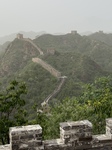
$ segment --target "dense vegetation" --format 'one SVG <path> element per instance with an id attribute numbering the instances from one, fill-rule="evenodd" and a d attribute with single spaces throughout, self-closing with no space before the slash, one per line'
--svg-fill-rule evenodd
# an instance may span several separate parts
<path id="1" fill-rule="evenodd" d="M 68 34 L 67 35 L 59 36 L 45 35 L 38 38 L 33 41 L 40 46 L 44 52 L 44 56 L 42 57 L 41 58 L 53 66 L 58 70 L 61 71 L 62 75 L 66 75 L 68 77 L 67 78 L 66 82 L 61 91 L 54 100 L 55 101 L 59 101 L 67 97 L 77 96 L 80 94 L 82 87 L 81 87 L 84 83 L 91 82 L 93 81 L 96 76 L 102 76 L 106 75 L 105 71 L 94 61 L 89 57 L 84 54 L 78 50 L 78 47 L 81 47 L 79 43 L 85 38 L 77 34 L 76 35 Z M 32 62 L 32 58 L 37 56 L 40 57 L 38 52 L 37 49 L 28 42 L 16 39 L 14 41 L 10 43 L 1 59 L 0 68 L 0 81 L 5 87 L 11 80 L 16 79 L 19 81 L 25 81 L 28 90 L 27 99 L 27 104 L 26 108 L 29 109 L 29 117 L 30 118 L 34 117 L 33 112 L 33 110 L 28 108 L 32 108 L 35 103 L 39 106 L 42 101 L 53 91 L 59 82 L 58 79 L 54 78 L 50 73 L 37 64 Z M 52 46 L 55 51 L 54 55 L 47 53 L 47 49 L 51 48 Z M 41 43 L 45 43 L 44 44 L 45 47 L 42 47 Z M 90 42 L 87 42 L 87 47 L 89 43 Z"/>
<path id="2" fill-rule="evenodd" d="M 9 143 L 9 127 L 15 126 L 19 126 L 25 124 L 26 124 L 27 121 L 26 116 L 26 112 L 24 108 L 22 107 L 25 105 L 25 101 L 23 97 L 23 96 L 26 92 L 26 87 L 24 83 L 20 83 L 15 80 L 11 82 L 7 88 L 2 91 L 0 91 L 0 143 L 4 144 Z"/>
<path id="3" fill-rule="evenodd" d="M 111 117 L 111 105 L 112 91 L 111 86 L 112 82 L 111 77 L 106 76 L 111 75 L 112 71 L 112 47 L 109 45 L 103 42 L 91 39 L 86 36 L 81 36 L 78 34 L 67 34 L 59 36 L 47 35 L 43 35 L 32 41 L 36 44 L 43 50 L 44 54 L 43 56 L 40 56 L 36 48 L 28 42 L 21 40 L 16 39 L 10 43 L 3 54 L 0 58 L 0 82 L 2 83 L 0 104 L 3 106 L 4 101 L 10 95 L 10 91 L 14 89 L 8 89 L 9 93 L 2 92 L 3 88 L 7 90 L 7 85 L 11 80 L 15 79 L 19 82 L 14 82 L 18 84 L 24 81 L 26 83 L 27 93 L 24 97 L 26 104 L 23 108 L 28 110 L 28 114 L 26 118 L 28 118 L 28 124 L 38 123 L 43 126 L 44 132 L 44 138 L 55 138 L 59 133 L 59 122 L 63 121 L 72 120 L 89 119 L 94 125 L 94 133 L 100 133 L 104 132 L 104 128 L 100 128 L 105 125 L 105 118 Z M 53 91 L 60 81 L 54 77 L 46 70 L 36 63 L 33 63 L 31 59 L 35 57 L 39 57 L 48 63 L 61 72 L 62 76 L 67 76 L 67 79 L 63 87 L 56 97 L 50 103 L 50 112 L 49 116 L 43 113 L 36 114 L 36 110 L 47 96 Z M 7 117 L 6 123 L 6 127 L 5 131 L 9 132 L 8 131 L 9 126 L 20 125 L 18 121 L 16 125 L 15 122 L 10 122 Z M 6 134 L 1 129 L 1 133 L 5 138 L 5 144 L 6 140 Z M 83 92 L 83 87 L 86 84 L 85 90 Z M 3 126 L 2 122 L 0 122 L 0 125 Z M 101 77 L 100 78 L 96 80 L 97 77 Z M 15 95 L 16 91 L 12 93 Z M 53 49 L 54 53 L 51 53 Z M 13 120 L 15 121 L 15 117 Z M 10 102 L 13 103 L 13 101 Z"/>
<path id="4" fill-rule="evenodd" d="M 37 113 L 36 109 L 38 108 L 34 107 L 35 111 L 35 115 L 36 117 L 32 120 L 27 121 L 25 118 L 26 114 L 26 112 L 23 108 L 22 106 L 24 106 L 25 102 L 21 96 L 23 94 L 26 92 L 26 88 L 24 84 L 23 83 L 19 83 L 16 81 L 11 82 L 9 87 L 3 92 L 3 90 L 0 94 L 0 125 L 0 140 L 3 144 L 8 142 L 9 140 L 8 135 L 8 131 L 9 127 L 14 126 L 28 124 L 39 124 L 42 126 L 43 130 L 43 135 L 44 139 L 48 139 L 55 138 L 59 137 L 59 124 L 60 122 L 76 120 L 83 120 L 87 119 L 93 123 L 93 130 L 94 134 L 103 133 L 105 132 L 105 119 L 111 117 L 112 115 L 112 78 L 110 77 L 102 77 L 95 80 L 94 83 L 90 84 L 86 84 L 84 85 L 82 94 L 78 97 L 74 97 L 70 98 L 70 97 L 64 99 L 63 101 L 59 102 L 51 107 L 49 105 L 49 109 L 50 108 L 48 113 L 40 112 Z"/>
<path id="5" fill-rule="evenodd" d="M 93 123 L 93 130 L 94 134 L 103 133 L 105 133 L 105 119 L 111 117 L 112 115 L 112 78 L 108 77 L 103 77 L 95 80 L 93 84 L 86 84 L 84 87 L 84 91 L 83 91 L 81 96 L 77 97 L 69 98 L 64 99 L 64 100 L 53 107 L 51 109 L 50 114 L 47 115 L 43 113 L 39 113 L 35 122 L 34 120 L 34 123 L 38 123 L 43 127 L 44 137 L 46 139 L 51 138 L 55 138 L 59 136 L 59 124 L 60 122 L 78 120 L 85 120 L 87 119 Z"/>
<path id="6" fill-rule="evenodd" d="M 99 40 L 92 39 L 89 37 L 85 36 L 81 36 L 78 34 L 68 34 L 64 35 L 58 36 L 49 35 L 45 35 L 41 36 L 33 41 L 42 48 L 43 51 L 47 52 L 48 49 L 53 49 L 61 53 L 65 53 L 66 52 L 70 53 L 73 52 L 77 52 L 79 53 L 87 56 L 98 64 L 103 70 L 108 71 L 112 70 L 112 47 L 106 43 L 103 42 Z"/>
<path id="7" fill-rule="evenodd" d="M 107 33 L 102 32 L 104 31 L 101 31 L 94 33 L 90 35 L 89 36 L 90 39 L 92 39 L 103 42 L 110 46 L 112 46 L 112 33 L 107 34 Z"/>

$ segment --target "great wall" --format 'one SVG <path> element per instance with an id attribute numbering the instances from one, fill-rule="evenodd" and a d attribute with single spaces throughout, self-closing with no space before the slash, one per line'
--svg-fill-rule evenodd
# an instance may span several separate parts
<path id="1" fill-rule="evenodd" d="M 55 69 L 50 65 L 41 59 L 36 57 L 37 58 L 32 58 L 32 61 L 39 64 L 45 69 L 51 73 L 54 77 L 59 78 L 61 77 L 61 72 L 60 72 Z"/>
<path id="2" fill-rule="evenodd" d="M 108 118 L 107 120 L 106 118 L 106 132 L 105 134 L 97 135 L 93 135 L 92 132 L 92 123 L 87 120 L 66 122 L 60 123 L 60 137 L 56 139 L 47 140 L 43 140 L 42 137 L 42 129 L 40 125 L 32 125 L 15 127 L 11 127 L 9 130 L 10 144 L 0 146 L 0 150 L 112 150 L 112 118 Z"/>
<path id="3" fill-rule="evenodd" d="M 106 132 L 105 134 L 95 135 L 92 134 L 92 123 L 87 120 L 78 121 L 74 121 L 64 122 L 60 123 L 60 136 L 58 139 L 44 140 L 42 138 L 42 129 L 40 125 L 32 125 L 15 127 L 11 127 L 9 130 L 10 144 L 0 146 L 0 150 L 112 150 L 112 118 L 108 118 L 107 120 L 106 118 Z M 57 94 L 60 90 L 66 79 L 66 76 L 61 76 L 61 73 L 45 62 L 39 58 L 32 58 L 32 61 L 38 63 L 44 68 L 50 72 L 50 73 L 56 77 L 61 79 L 60 83 L 56 88 L 44 101 L 46 103 Z M 38 50 L 41 56 L 43 53 L 39 47 L 35 46 Z M 27 39 L 23 39 L 25 40 L 31 43 L 33 43 Z"/>
<path id="4" fill-rule="evenodd" d="M 52 92 L 45 100 L 45 102 L 49 103 L 47 102 L 58 93 L 61 89 L 61 88 L 63 85 L 67 77 L 66 76 L 62 76 L 61 78 L 60 76 L 61 81 L 54 91 L 53 90 L 53 94 Z"/>
<path id="5" fill-rule="evenodd" d="M 61 72 L 60 72 L 53 67 L 49 64 L 41 59 L 37 57 L 36 58 L 32 58 L 32 60 L 34 63 L 38 63 L 39 64 L 51 74 L 55 77 L 59 79 L 57 80 L 61 80 L 60 81 L 59 85 L 55 88 L 53 92 L 49 95 L 48 96 L 41 104 L 42 107 L 44 111 L 47 111 L 47 108 L 49 100 L 55 97 L 60 91 L 63 85 L 64 84 L 67 77 L 65 76 L 61 76 Z M 28 42 L 34 46 L 39 52 L 40 55 L 44 55 L 43 51 L 34 43 L 33 42 L 31 39 L 23 38 L 22 34 L 19 38 L 20 39 L 24 40 L 24 41 Z"/>
<path id="6" fill-rule="evenodd" d="M 32 40 L 28 38 L 23 38 L 23 40 L 29 42 L 31 44 L 39 51 L 40 55 L 43 55 L 43 51 L 35 44 L 34 44 Z"/>

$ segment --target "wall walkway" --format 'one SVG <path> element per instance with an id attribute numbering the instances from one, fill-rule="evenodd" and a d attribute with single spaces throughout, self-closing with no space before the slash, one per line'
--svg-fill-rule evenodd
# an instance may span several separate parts
<path id="1" fill-rule="evenodd" d="M 43 52 L 31 39 L 27 38 L 23 38 L 23 40 L 29 42 L 30 43 L 39 51 L 40 55 L 43 55 Z"/>
<path id="2" fill-rule="evenodd" d="M 63 85 L 64 84 L 67 77 L 66 76 L 62 76 L 61 78 L 60 76 L 60 83 L 59 84 L 51 94 L 45 99 L 43 103 L 41 103 L 41 105 L 44 105 L 44 103 L 48 103 L 50 99 L 54 98 L 61 89 Z"/>
<path id="3" fill-rule="evenodd" d="M 50 75 L 51 73 L 54 77 L 59 78 L 61 77 L 61 72 L 60 72 L 50 65 L 41 59 L 37 57 L 36 58 L 32 58 L 32 61 L 38 63 L 39 64 L 45 69 L 50 72 Z"/>

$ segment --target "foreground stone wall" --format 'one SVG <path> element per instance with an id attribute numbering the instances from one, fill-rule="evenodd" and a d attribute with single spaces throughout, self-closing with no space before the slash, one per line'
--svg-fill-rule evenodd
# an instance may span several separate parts
<path id="1" fill-rule="evenodd" d="M 108 118 L 110 119 L 106 119 L 106 132 L 105 134 L 97 135 L 93 135 L 92 132 L 92 123 L 87 120 L 79 121 L 73 122 L 75 121 L 60 123 L 60 138 L 56 139 L 42 141 L 42 129 L 40 125 L 31 125 L 27 126 L 17 127 L 10 128 L 9 134 L 10 136 L 10 144 L 8 145 L 0 146 L 0 150 L 112 150 L 112 118 Z"/>
<path id="2" fill-rule="evenodd" d="M 31 125 L 27 126 L 17 127 L 10 128 L 10 134 L 9 132 L 10 138 L 10 149 L 13 150 L 24 149 L 28 149 L 33 147 L 34 148 L 38 147 L 42 145 L 42 128 L 38 125 Z"/>

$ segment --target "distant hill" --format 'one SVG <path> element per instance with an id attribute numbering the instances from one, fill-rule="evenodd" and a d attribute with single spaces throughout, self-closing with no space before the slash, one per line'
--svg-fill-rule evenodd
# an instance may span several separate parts
<path id="1" fill-rule="evenodd" d="M 6 42 L 2 45 L 0 45 L 0 57 L 2 57 L 5 52 L 5 51 L 7 47 L 10 43 L 11 42 Z"/>
<path id="2" fill-rule="evenodd" d="M 72 52 L 78 50 L 78 44 L 82 39 L 82 37 L 78 34 L 74 34 L 76 35 L 72 34 L 58 35 L 44 34 L 46 35 L 43 35 L 36 39 L 34 39 L 34 42 L 40 46 L 40 49 L 41 47 L 43 51 L 47 51 L 47 49 L 51 49 L 52 48 L 57 51 L 60 52 Z"/>
<path id="3" fill-rule="evenodd" d="M 3 50 L 5 50 L 9 44 L 11 42 L 8 41 L 6 42 L 2 45 L 0 45 L 0 51 Z"/>
<path id="4" fill-rule="evenodd" d="M 112 68 L 112 47 L 109 45 L 105 43 L 98 40 L 96 40 L 92 39 L 87 36 L 82 36 L 78 34 L 73 34 L 59 35 L 55 35 L 45 34 L 47 35 L 43 35 L 33 41 L 37 44 L 38 44 L 43 51 L 47 52 L 47 50 L 52 49 L 53 49 L 61 53 L 69 52 L 69 53 L 73 52 L 77 52 L 87 56 L 97 63 L 103 70 L 111 72 Z"/>
<path id="5" fill-rule="evenodd" d="M 2 45 L 0 45 L 0 52 L 2 49 Z"/>
<path id="6" fill-rule="evenodd" d="M 79 34 L 83 36 L 84 35 L 88 35 L 86 36 L 93 34 L 93 32 L 89 31 L 85 31 L 87 32 L 83 32 Z"/>
<path id="7" fill-rule="evenodd" d="M 101 32 L 97 32 L 95 33 L 94 33 L 88 36 L 91 40 L 92 39 L 103 42 L 111 46 L 112 46 L 112 33 L 105 33 Z"/>
<path id="8" fill-rule="evenodd" d="M 20 31 L 19 33 L 23 34 L 25 38 L 29 38 L 34 39 L 37 35 L 37 37 L 41 35 L 47 33 L 44 31 L 38 32 L 34 32 L 32 31 L 28 32 Z M 0 44 L 3 44 L 8 41 L 13 41 L 15 38 L 17 33 L 15 33 L 1 37 L 0 38 Z"/>

